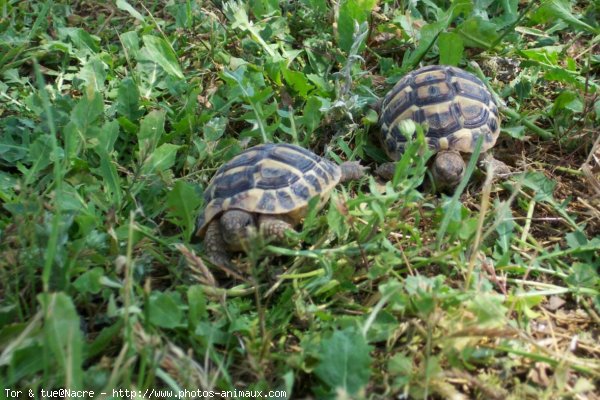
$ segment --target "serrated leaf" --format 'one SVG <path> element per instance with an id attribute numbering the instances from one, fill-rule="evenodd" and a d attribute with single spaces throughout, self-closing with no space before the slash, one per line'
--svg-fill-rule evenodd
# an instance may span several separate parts
<path id="1" fill-rule="evenodd" d="M 456 30 L 462 37 L 466 47 L 472 47 L 486 49 L 498 38 L 498 27 L 493 23 L 484 19 L 480 16 L 472 16 L 463 22 Z"/>
<path id="2" fill-rule="evenodd" d="M 320 348 L 320 361 L 314 371 L 317 376 L 334 391 L 338 388 L 344 389 L 348 394 L 355 394 L 368 383 L 371 372 L 371 359 L 370 354 L 371 348 L 367 343 L 365 338 L 360 333 L 353 329 L 349 328 L 344 330 L 334 332 L 331 337 L 322 341 Z"/>
<path id="3" fill-rule="evenodd" d="M 555 100 L 551 111 L 551 115 L 555 116 L 559 114 L 565 110 L 569 110 L 575 113 L 579 113 L 583 112 L 583 103 L 578 93 L 572 92 L 574 91 L 564 90 Z"/>
<path id="4" fill-rule="evenodd" d="M 155 62 L 163 68 L 166 73 L 180 79 L 185 79 L 178 62 L 177 56 L 169 44 L 162 38 L 151 35 L 145 35 L 143 38 L 144 43 L 150 57 L 150 60 Z"/>
<path id="5" fill-rule="evenodd" d="M 440 32 L 438 39 L 438 45 L 440 57 L 439 63 L 442 65 L 446 65 L 457 66 L 461 60 L 463 53 L 464 47 L 462 38 L 458 35 L 452 32 Z"/>
<path id="6" fill-rule="evenodd" d="M 157 148 L 151 155 L 147 158 L 142 167 L 142 173 L 146 174 L 153 173 L 161 172 L 173 166 L 175 161 L 175 157 L 178 150 L 181 146 L 168 143 L 165 143 Z"/>
<path id="7" fill-rule="evenodd" d="M 541 173 L 536 171 L 530 171 L 525 174 L 523 178 L 523 185 L 528 188 L 532 190 L 535 195 L 534 198 L 537 202 L 542 201 L 554 202 L 553 193 L 556 186 L 556 182 L 551 180 Z"/>
<path id="8" fill-rule="evenodd" d="M 63 293 L 45 293 L 38 296 L 38 300 L 42 305 L 44 312 L 44 334 L 45 342 L 52 353 L 54 365 L 58 365 L 64 375 L 64 380 L 69 383 L 69 389 L 81 389 L 83 380 L 82 359 L 83 337 L 80 325 L 80 319 L 70 297 Z"/>
<path id="9" fill-rule="evenodd" d="M 38 172 L 50 165 L 52 149 L 51 144 L 51 137 L 48 135 L 43 135 L 39 137 L 30 145 L 28 159 L 31 165 L 29 169 L 26 173 L 26 183 L 31 183 L 32 179 L 36 176 Z"/>
<path id="10" fill-rule="evenodd" d="M 195 230 L 196 210 L 200 205 L 202 201 L 201 197 L 197 194 L 194 185 L 181 180 L 178 180 L 175 184 L 172 190 L 166 195 L 166 204 L 169 211 L 168 218 L 179 226 L 184 230 L 184 236 L 186 240 L 190 239 Z"/>
<path id="11" fill-rule="evenodd" d="M 560 19 L 573 27 L 581 29 L 593 33 L 599 33 L 598 29 L 593 27 L 577 18 L 571 11 L 571 2 L 567 0 L 546 0 L 541 2 L 541 6 L 531 15 L 532 20 L 540 22 L 546 22 L 553 21 L 556 19 Z"/>
<path id="12" fill-rule="evenodd" d="M 303 98 L 307 97 L 309 92 L 314 89 L 314 86 L 309 82 L 307 78 L 303 73 L 285 68 L 283 71 L 283 76 L 287 84 L 296 92 Z"/>
<path id="13" fill-rule="evenodd" d="M 596 288 L 600 287 L 600 277 L 596 271 L 591 265 L 584 263 L 574 263 L 571 269 L 571 273 L 569 275 L 566 279 L 566 282 L 573 286 L 578 287 Z"/>

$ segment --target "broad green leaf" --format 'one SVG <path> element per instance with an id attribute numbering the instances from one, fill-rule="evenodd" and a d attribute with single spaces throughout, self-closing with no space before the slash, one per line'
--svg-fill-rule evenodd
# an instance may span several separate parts
<path id="1" fill-rule="evenodd" d="M 218 141 L 223 135 L 228 121 L 226 117 L 214 117 L 205 124 L 202 129 L 204 138 L 206 141 L 213 142 Z"/>
<path id="2" fill-rule="evenodd" d="M 577 262 L 572 265 L 571 272 L 565 281 L 571 285 L 577 287 L 596 288 L 600 288 L 600 275 L 598 275 L 597 268 L 595 268 L 591 265 L 585 263 L 581 263 Z"/>
<path id="3" fill-rule="evenodd" d="M 85 357 L 90 358 L 94 357 L 106 351 L 106 348 L 110 346 L 113 342 L 115 337 L 117 337 L 122 329 L 123 325 L 123 319 L 117 319 L 115 323 L 101 330 L 100 333 L 96 336 L 92 342 L 87 344 L 84 348 Z"/>
<path id="4" fill-rule="evenodd" d="M 31 164 L 25 175 L 26 177 L 26 183 L 31 183 L 39 171 L 47 167 L 52 162 L 51 157 L 52 150 L 51 143 L 51 137 L 48 135 L 43 135 L 39 137 L 30 145 L 29 150 L 28 160 Z"/>
<path id="5" fill-rule="evenodd" d="M 84 82 L 86 86 L 93 88 L 96 91 L 102 93 L 105 88 L 104 84 L 108 74 L 108 68 L 98 55 L 95 55 L 84 62 L 83 66 L 77 75 L 77 78 Z M 78 87 L 83 86 L 79 83 Z"/>
<path id="6" fill-rule="evenodd" d="M 349 328 L 334 332 L 331 337 L 322 341 L 320 351 L 320 360 L 314 371 L 317 376 L 334 391 L 338 388 L 344 389 L 349 394 L 355 394 L 368 383 L 371 372 L 371 359 L 370 354 L 371 348 L 367 343 L 365 338 L 358 332 L 354 329 Z"/>
<path id="7" fill-rule="evenodd" d="M 261 19 L 268 16 L 272 16 L 274 14 L 279 14 L 281 13 L 280 9 L 280 5 L 278 0 L 250 0 L 250 7 L 253 13 L 256 17 Z"/>
<path id="8" fill-rule="evenodd" d="M 95 267 L 85 272 L 81 275 L 73 282 L 73 286 L 81 293 L 90 293 L 95 294 L 99 293 L 102 287 L 100 280 L 104 274 L 104 270 L 99 267 Z"/>
<path id="9" fill-rule="evenodd" d="M 320 109 L 322 102 L 318 97 L 314 96 L 310 96 L 307 100 L 303 111 L 302 122 L 304 125 L 307 134 L 314 132 L 319 126 L 322 116 Z"/>
<path id="10" fill-rule="evenodd" d="M 421 28 L 420 33 L 419 44 L 406 60 L 404 60 L 402 64 L 403 69 L 412 69 L 417 66 L 417 65 L 431 47 L 440 33 L 446 29 L 448 25 L 446 21 L 439 21 L 427 24 Z"/>
<path id="11" fill-rule="evenodd" d="M 61 369 L 64 376 L 64 386 L 73 389 L 81 389 L 83 380 L 82 359 L 83 336 L 80 324 L 80 318 L 72 302 L 71 298 L 64 293 L 46 293 L 38 295 L 38 299 L 42 306 L 44 311 L 44 336 L 45 342 L 52 353 L 53 365 L 57 365 Z"/>
<path id="12" fill-rule="evenodd" d="M 71 113 L 71 120 L 79 130 L 80 134 L 87 138 L 88 134 L 88 130 L 91 125 L 95 124 L 101 115 L 103 115 L 104 109 L 103 99 L 101 95 L 94 90 L 87 90 L 83 97 L 76 104 Z"/>
<path id="13" fill-rule="evenodd" d="M 40 361 L 40 354 L 43 354 L 45 346 L 33 341 L 27 345 L 24 345 L 15 350 L 11 355 L 10 361 L 11 373 L 3 383 L 5 385 L 13 385 L 22 379 L 44 369 L 44 363 Z M 6 395 L 6 391 L 2 394 Z M 7 399 L 7 396 L 2 398 Z"/>
<path id="14" fill-rule="evenodd" d="M 207 303 L 203 288 L 198 285 L 193 285 L 188 288 L 187 292 L 188 306 L 189 304 L 188 320 L 192 327 L 197 326 L 200 321 L 206 321 L 208 318 L 207 308 Z"/>
<path id="15" fill-rule="evenodd" d="M 537 48 L 521 50 L 521 53 L 529 59 L 537 61 L 544 64 L 551 65 L 558 65 L 559 58 L 559 54 L 563 51 L 563 46 L 546 46 Z"/>
<path id="16" fill-rule="evenodd" d="M 223 10 L 228 19 L 231 21 L 233 29 L 240 29 L 249 33 L 251 37 L 272 59 L 272 61 L 280 61 L 282 58 L 270 45 L 265 42 L 256 26 L 250 21 L 246 7 L 243 3 L 235 0 L 224 3 Z"/>
<path id="17" fill-rule="evenodd" d="M 165 292 L 167 293 L 153 292 L 150 297 L 148 306 L 149 322 L 158 327 L 172 329 L 181 326 L 183 318 L 183 312 L 175 298 L 174 293 Z"/>
<path id="18" fill-rule="evenodd" d="M 543 173 L 535 171 L 531 171 L 524 174 L 523 179 L 523 185 L 528 188 L 532 190 L 534 194 L 534 199 L 539 202 L 539 201 L 554 202 L 553 193 L 556 186 L 556 182 L 546 177 Z"/>
<path id="19" fill-rule="evenodd" d="M 82 146 L 83 141 L 82 136 L 73 122 L 69 122 L 63 130 L 64 143 L 65 153 L 69 161 L 75 158 Z"/>
<path id="20" fill-rule="evenodd" d="M 458 35 L 452 32 L 440 32 L 438 39 L 438 44 L 440 59 L 439 63 L 442 65 L 448 65 L 457 66 L 462 58 L 464 48 L 462 38 Z"/>
<path id="21" fill-rule="evenodd" d="M 388 366 L 388 370 L 392 376 L 405 377 L 407 384 L 413 368 L 413 359 L 402 354 L 403 353 L 398 353 L 393 356 L 389 359 Z"/>
<path id="22" fill-rule="evenodd" d="M 362 23 L 367 21 L 372 11 L 377 4 L 377 0 L 343 0 L 340 5 L 339 10 L 339 15 L 337 23 L 338 44 L 343 51 L 349 52 L 354 42 L 353 37 L 355 24 L 355 20 L 359 25 Z"/>
<path id="23" fill-rule="evenodd" d="M 348 228 L 345 223 L 344 218 L 340 211 L 336 205 L 337 203 L 342 201 L 336 193 L 332 193 L 329 203 L 329 210 L 327 214 L 327 219 L 328 225 L 330 230 L 335 233 L 338 238 L 345 239 L 348 233 Z"/>
<path id="24" fill-rule="evenodd" d="M 167 74 L 180 79 L 185 79 L 178 62 L 177 56 L 171 46 L 162 38 L 151 35 L 146 35 L 142 38 L 151 61 L 155 62 L 163 68 Z"/>
<path id="25" fill-rule="evenodd" d="M 160 139 L 164 133 L 165 116 L 166 112 L 163 110 L 155 110 L 152 111 L 142 119 L 137 137 L 138 137 L 140 154 L 144 154 L 154 151 Z"/>
<path id="26" fill-rule="evenodd" d="M 95 37 L 91 35 L 85 30 L 81 28 L 63 27 L 58 29 L 59 37 L 64 38 L 64 39 L 69 38 L 75 47 L 80 50 L 89 55 L 97 53 L 100 51 L 100 47 L 98 46 L 99 38 Z"/>
<path id="27" fill-rule="evenodd" d="M 306 76 L 302 73 L 285 68 L 283 71 L 283 76 L 287 84 L 296 92 L 303 98 L 307 98 L 308 94 L 314 87 L 308 80 Z"/>
<path id="28" fill-rule="evenodd" d="M 33 121 L 15 116 L 7 116 L 0 124 L 0 130 L 3 134 L 0 134 L 0 161 L 4 161 L 12 165 L 17 161 L 25 159 L 28 155 L 29 149 L 28 147 L 32 136 L 32 130 L 34 126 Z"/>
<path id="29" fill-rule="evenodd" d="M 577 18 L 571 11 L 571 2 L 568 0 L 545 0 L 541 2 L 541 6 L 530 16 L 532 20 L 540 22 L 546 22 L 553 21 L 556 19 L 560 19 L 575 28 L 581 29 L 593 33 L 598 33 L 600 30 L 591 26 Z"/>
<path id="30" fill-rule="evenodd" d="M 118 8 L 127 12 L 133 17 L 138 20 L 142 22 L 144 22 L 144 17 L 136 10 L 127 1 L 123 0 L 116 0 L 116 5 Z"/>
<path id="31" fill-rule="evenodd" d="M 498 37 L 498 27 L 493 23 L 484 19 L 479 16 L 472 16 L 463 22 L 462 24 L 457 27 L 456 32 L 462 36 L 465 47 L 472 47 L 484 49 L 488 49 L 495 41 Z"/>
<path id="32" fill-rule="evenodd" d="M 105 123 L 101 128 L 100 132 L 96 138 L 98 142 L 98 146 L 104 150 L 105 152 L 109 154 L 113 152 L 115 143 L 118 138 L 119 134 L 119 124 L 117 120 L 113 120 Z"/>
<path id="33" fill-rule="evenodd" d="M 96 174 L 102 177 L 102 181 L 107 198 L 109 203 L 113 205 L 118 205 L 122 202 L 121 183 L 116 167 L 112 161 L 108 152 L 103 147 L 97 147 L 96 152 L 100 157 L 100 167 L 92 170 Z"/>
<path id="34" fill-rule="evenodd" d="M 120 39 L 124 50 L 126 54 L 130 57 L 137 59 L 139 54 L 140 48 L 139 39 L 138 35 L 136 31 L 130 31 L 124 33 L 120 35 Z"/>
<path id="35" fill-rule="evenodd" d="M 142 167 L 142 173 L 146 174 L 153 173 L 161 172 L 173 166 L 175 161 L 175 157 L 178 150 L 181 146 L 165 143 L 157 148 L 151 155 L 147 158 Z"/>
<path id="36" fill-rule="evenodd" d="M 564 110 L 568 110 L 575 113 L 579 113 L 583 112 L 584 105 L 578 93 L 568 90 L 564 90 L 555 100 L 551 111 L 551 115 L 555 116 L 560 114 L 564 112 Z"/>
<path id="37" fill-rule="evenodd" d="M 116 102 L 116 108 L 117 112 L 132 121 L 137 121 L 143 113 L 140 109 L 140 102 L 139 104 L 140 92 L 134 80 L 128 77 L 122 80 L 119 86 Z"/>
<path id="38" fill-rule="evenodd" d="M 497 202 L 495 205 L 496 213 L 494 214 L 496 226 L 496 232 L 498 233 L 498 237 L 497 242 L 500 246 L 505 253 L 510 249 L 510 245 L 512 238 L 515 225 L 513 217 L 512 212 L 509 207 L 507 207 L 505 203 L 501 202 Z"/>
<path id="39" fill-rule="evenodd" d="M 516 139 L 520 139 L 522 140 L 525 136 L 525 127 L 520 125 L 521 126 L 510 127 L 506 127 L 502 126 L 501 131 Z"/>
<path id="40" fill-rule="evenodd" d="M 195 185 L 179 179 L 175 184 L 172 190 L 166 195 L 166 203 L 168 210 L 168 219 L 173 222 L 183 229 L 185 239 L 189 241 L 195 230 L 196 220 L 196 210 L 200 205 L 202 200 L 195 189 Z"/>

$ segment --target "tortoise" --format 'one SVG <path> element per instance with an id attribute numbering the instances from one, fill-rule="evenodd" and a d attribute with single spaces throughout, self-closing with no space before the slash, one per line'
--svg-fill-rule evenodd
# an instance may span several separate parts
<path id="1" fill-rule="evenodd" d="M 361 178 L 365 169 L 357 162 L 345 162 L 339 165 L 299 146 L 288 144 L 262 144 L 250 148 L 237 155 L 218 169 L 204 192 L 205 208 L 199 217 L 197 235 L 204 238 L 204 246 L 209 259 L 216 265 L 227 268 L 231 268 L 230 252 L 243 250 L 252 235 L 258 232 L 266 238 L 282 242 L 285 238 L 285 231 L 290 230 L 299 223 L 306 213 L 309 200 L 316 196 L 320 197 L 319 208 L 325 204 L 332 190 L 338 183 Z"/>
<path id="2" fill-rule="evenodd" d="M 456 187 L 465 174 L 465 162 L 460 153 L 472 153 L 479 138 L 483 136 L 481 151 L 482 156 L 481 161 L 491 163 L 497 174 L 505 174 L 510 171 L 505 164 L 493 158 L 488 152 L 495 144 L 500 132 L 500 119 L 497 105 L 492 95 L 480 79 L 474 75 L 459 68 L 451 66 L 433 65 L 420 68 L 407 74 L 387 93 L 380 106 L 380 137 L 383 147 L 389 158 L 395 161 L 400 160 L 407 139 L 400 130 L 400 121 L 410 119 L 425 126 L 427 144 L 437 153 L 431 169 L 434 186 L 439 190 L 451 190 Z M 391 179 L 395 171 L 395 162 L 382 164 L 375 172 L 385 179 Z"/>

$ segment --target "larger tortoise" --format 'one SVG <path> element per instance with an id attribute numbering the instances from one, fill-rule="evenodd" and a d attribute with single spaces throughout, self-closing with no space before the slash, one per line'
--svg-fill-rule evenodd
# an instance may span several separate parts
<path id="1" fill-rule="evenodd" d="M 380 138 L 385 151 L 393 161 L 401 159 L 407 139 L 400 130 L 400 122 L 409 119 L 425 125 L 428 145 L 437 153 L 431 170 L 434 182 L 438 189 L 452 189 L 461 181 L 465 172 L 465 163 L 460 153 L 472 153 L 478 140 L 482 137 L 481 153 L 484 154 L 495 145 L 500 132 L 500 119 L 497 106 L 493 97 L 482 81 L 472 74 L 458 68 L 450 66 L 432 65 L 415 70 L 404 76 L 383 99 L 380 111 Z M 385 163 L 376 172 L 381 176 L 389 179 L 394 175 L 395 163 Z M 506 173 L 508 167 L 487 153 L 484 161 L 492 163 L 497 172 Z"/>
<path id="2" fill-rule="evenodd" d="M 332 189 L 340 182 L 359 178 L 364 174 L 363 167 L 357 162 L 348 162 L 338 165 L 303 148 L 288 144 L 261 144 L 245 150 L 220 167 L 204 192 L 205 208 L 199 217 L 197 234 L 204 239 L 206 253 L 212 262 L 221 266 L 230 267 L 230 252 L 244 250 L 250 236 L 257 232 L 268 238 L 282 241 L 285 237 L 285 230 L 291 230 L 305 215 L 309 200 L 316 196 L 320 197 L 319 207 L 323 206 L 327 200 Z"/>

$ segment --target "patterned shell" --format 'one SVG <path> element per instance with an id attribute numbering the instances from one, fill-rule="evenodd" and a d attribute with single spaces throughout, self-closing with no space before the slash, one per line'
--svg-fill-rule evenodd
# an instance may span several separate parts
<path id="1" fill-rule="evenodd" d="M 384 98 L 381 109 L 380 126 L 381 137 L 384 149 L 391 159 L 397 160 L 401 157 L 406 139 L 399 130 L 400 121 L 410 119 L 419 123 L 425 123 L 429 126 L 426 135 L 429 146 L 436 151 L 450 149 L 468 153 L 473 151 L 479 137 L 483 134 L 482 153 L 494 146 L 500 131 L 500 120 L 497 106 L 491 94 L 480 80 L 472 74 L 455 67 L 434 65 L 418 69 L 404 76 Z"/>
<path id="2" fill-rule="evenodd" d="M 203 236 L 209 223 L 223 211 L 237 209 L 255 213 L 270 214 L 287 214 L 296 219 L 301 218 L 309 200 L 315 196 L 327 197 L 331 190 L 341 180 L 341 169 L 338 165 L 303 148 L 288 144 L 263 144 L 247 149 L 219 168 L 204 192 L 205 208 L 198 221 L 199 235 Z"/>

